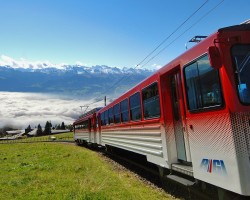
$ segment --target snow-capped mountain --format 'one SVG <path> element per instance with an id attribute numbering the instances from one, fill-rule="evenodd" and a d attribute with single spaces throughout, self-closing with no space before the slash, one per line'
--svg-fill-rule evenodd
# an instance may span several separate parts
<path id="1" fill-rule="evenodd" d="M 21 66 L 15 65 L 6 65 L 0 66 L 0 91 L 21 92 L 39 92 L 54 93 L 67 94 L 81 96 L 97 96 L 108 89 L 110 89 L 109 93 L 113 93 L 117 95 L 124 92 L 138 83 L 153 73 L 153 70 L 134 68 L 125 68 L 121 69 L 116 67 L 111 67 L 103 65 L 98 65 L 90 67 L 79 65 L 69 65 L 53 66 L 45 64 L 40 64 L 35 66 L 31 65 Z M 117 85 L 113 85 L 122 78 L 123 80 Z"/>
<path id="2" fill-rule="evenodd" d="M 2 71 L 6 71 L 11 70 L 11 71 L 30 72 L 37 72 L 49 74 L 58 73 L 63 73 L 82 74 L 136 74 L 147 73 L 151 74 L 154 70 L 135 68 L 129 68 L 125 67 L 123 68 L 111 67 L 104 65 L 98 65 L 90 67 L 85 66 L 81 65 L 64 65 L 59 67 L 61 68 L 50 66 L 46 66 L 45 64 L 35 68 L 31 66 L 27 68 L 21 67 L 15 67 L 7 65 L 3 66 L 0 66 L 0 70 Z"/>

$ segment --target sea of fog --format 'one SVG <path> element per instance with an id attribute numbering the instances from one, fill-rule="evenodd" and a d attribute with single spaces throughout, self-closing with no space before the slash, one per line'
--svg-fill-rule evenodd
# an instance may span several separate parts
<path id="1" fill-rule="evenodd" d="M 10 92 L 0 92 L 0 100 L 1 104 L 0 115 L 0 128 L 7 125 L 12 126 L 18 128 L 25 128 L 30 124 L 32 128 L 40 124 L 43 126 L 47 121 L 51 121 L 52 125 L 60 124 L 63 122 L 66 124 L 71 124 L 84 112 L 85 108 L 83 107 L 81 111 L 80 106 L 87 105 L 88 101 L 79 98 L 77 99 L 66 96 L 60 96 L 48 94 L 32 93 Z M 98 106 L 97 104 L 92 106 Z"/>

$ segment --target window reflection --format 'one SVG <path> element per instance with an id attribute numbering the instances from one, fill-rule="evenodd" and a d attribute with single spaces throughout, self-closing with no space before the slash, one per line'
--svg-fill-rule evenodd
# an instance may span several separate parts
<path id="1" fill-rule="evenodd" d="M 153 83 L 152 85 L 146 88 L 142 91 L 143 101 L 144 114 L 144 118 L 155 118 L 160 116 L 160 103 L 158 89 L 158 85 L 157 83 Z"/>
<path id="2" fill-rule="evenodd" d="M 234 63 L 236 67 L 236 72 L 238 81 L 237 85 L 238 87 L 238 91 L 241 102 L 246 104 L 250 104 L 250 45 L 237 45 L 232 48 L 232 55 Z"/>
<path id="3" fill-rule="evenodd" d="M 188 106 L 189 110 L 195 110 L 218 106 L 222 105 L 222 100 L 220 84 L 218 70 L 211 67 L 208 58 L 208 56 L 206 55 L 193 63 L 184 68 L 185 74 L 185 79 L 187 94 L 188 102 Z"/>

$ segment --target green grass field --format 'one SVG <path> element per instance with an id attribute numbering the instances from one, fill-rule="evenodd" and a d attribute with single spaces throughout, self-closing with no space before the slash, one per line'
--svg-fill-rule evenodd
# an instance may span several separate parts
<path id="1" fill-rule="evenodd" d="M 0 199 L 6 200 L 13 199 L 59 199 L 75 199 L 98 200 L 109 199 L 120 200 L 138 199 L 142 200 L 167 199 L 173 199 L 169 195 L 146 184 L 137 178 L 129 171 L 118 169 L 104 159 L 97 153 L 84 148 L 76 146 L 72 144 L 54 143 L 18 143 L 16 144 L 0 144 Z"/>

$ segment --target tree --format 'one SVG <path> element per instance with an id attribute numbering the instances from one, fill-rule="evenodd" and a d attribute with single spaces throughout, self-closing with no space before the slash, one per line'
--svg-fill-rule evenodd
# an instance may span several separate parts
<path id="1" fill-rule="evenodd" d="M 56 127 L 56 130 L 60 130 L 61 128 L 61 127 L 59 123 Z"/>
<path id="2" fill-rule="evenodd" d="M 32 131 L 30 124 L 25 130 L 25 132 L 26 134 L 30 132 L 31 132 L 31 129 Z"/>
<path id="3" fill-rule="evenodd" d="M 62 130 L 65 130 L 65 126 L 64 122 L 62 122 L 61 127 Z"/>
<path id="4" fill-rule="evenodd" d="M 73 125 L 71 124 L 67 125 L 66 128 L 70 130 L 71 133 L 73 130 Z"/>
<path id="5" fill-rule="evenodd" d="M 37 136 L 41 136 L 42 134 L 42 129 L 40 124 L 38 124 L 37 129 Z"/>
<path id="6" fill-rule="evenodd" d="M 25 129 L 30 130 L 31 130 L 31 126 L 30 125 Z"/>
<path id="7" fill-rule="evenodd" d="M 43 132 L 46 136 L 47 135 L 51 134 L 51 124 L 48 120 L 45 125 L 45 127 Z"/>

